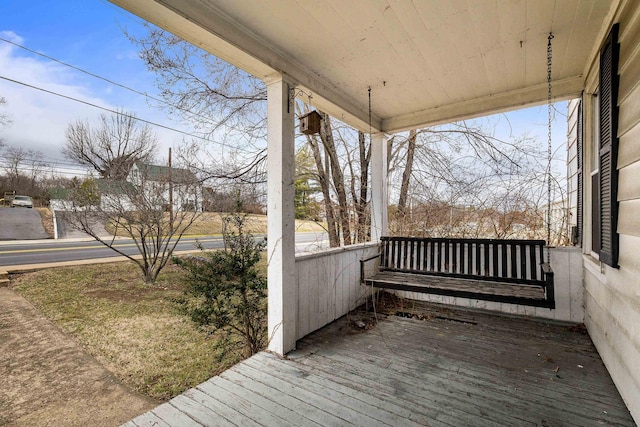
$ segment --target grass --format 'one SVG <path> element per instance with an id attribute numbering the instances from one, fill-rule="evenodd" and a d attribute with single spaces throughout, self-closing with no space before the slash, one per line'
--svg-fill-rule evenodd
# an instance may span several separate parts
<path id="1" fill-rule="evenodd" d="M 14 290 L 23 296 L 64 330 L 73 336 L 87 351 L 125 383 L 147 396 L 163 400 L 170 398 L 222 371 L 238 361 L 238 357 L 227 358 L 223 363 L 216 363 L 215 338 L 197 329 L 191 321 L 178 313 L 172 299 L 182 294 L 185 272 L 170 264 L 163 270 L 155 286 L 144 285 L 137 268 L 132 262 L 56 268 L 28 273 L 18 276 L 13 283 Z"/>
<path id="2" fill-rule="evenodd" d="M 224 213 L 204 212 L 192 225 L 185 235 L 217 235 L 222 233 L 222 218 L 225 214 Z M 249 214 L 247 220 L 246 225 L 248 228 L 247 232 L 262 234 L 267 232 L 267 216 L 263 215 Z M 296 232 L 321 232 L 325 231 L 323 224 L 312 221 L 304 220 L 296 220 Z M 111 233 L 115 232 L 112 224 L 107 224 L 106 229 Z M 123 236 L 127 236 L 123 230 L 119 230 L 118 235 Z"/>
<path id="3" fill-rule="evenodd" d="M 44 229 L 47 234 L 50 238 L 54 238 L 53 217 L 52 211 L 48 208 L 39 207 L 36 208 L 39 212 Z"/>

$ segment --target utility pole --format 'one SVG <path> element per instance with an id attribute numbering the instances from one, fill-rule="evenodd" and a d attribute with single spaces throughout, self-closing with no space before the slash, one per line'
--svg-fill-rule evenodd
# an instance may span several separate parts
<path id="1" fill-rule="evenodd" d="M 169 147 L 168 157 L 169 177 L 169 207 L 170 223 L 170 227 L 173 228 L 173 193 L 172 170 L 172 149 L 173 148 Z"/>

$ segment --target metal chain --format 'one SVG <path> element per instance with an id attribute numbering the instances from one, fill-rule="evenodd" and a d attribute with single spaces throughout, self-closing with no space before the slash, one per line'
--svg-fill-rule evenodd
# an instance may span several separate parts
<path id="1" fill-rule="evenodd" d="M 371 140 L 372 136 L 372 116 L 371 95 L 371 87 L 369 87 L 368 90 L 368 117 L 369 133 L 370 145 L 372 142 Z"/>
<path id="2" fill-rule="evenodd" d="M 547 65 L 548 105 L 548 153 L 547 176 L 548 203 L 547 216 L 547 246 L 551 247 L 551 205 L 552 201 L 551 174 L 552 148 L 552 66 L 552 39 L 555 37 L 551 31 L 548 36 L 547 55 Z M 550 251 L 548 247 L 547 252 L 547 263 L 550 263 Z"/>

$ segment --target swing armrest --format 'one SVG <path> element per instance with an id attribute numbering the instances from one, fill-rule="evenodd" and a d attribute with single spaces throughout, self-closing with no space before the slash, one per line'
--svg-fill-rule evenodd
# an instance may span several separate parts
<path id="1" fill-rule="evenodd" d="M 541 264 L 542 269 L 546 298 L 549 304 L 548 308 L 555 309 L 555 302 L 554 279 L 554 273 L 552 269 L 550 264 L 545 262 Z"/>
<path id="2" fill-rule="evenodd" d="M 364 285 L 365 277 L 365 263 L 380 257 L 381 253 L 379 253 L 372 256 L 360 260 L 360 283 Z"/>

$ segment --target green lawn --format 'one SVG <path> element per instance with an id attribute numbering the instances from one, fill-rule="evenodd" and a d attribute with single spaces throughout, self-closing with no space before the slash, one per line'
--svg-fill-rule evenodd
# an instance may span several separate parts
<path id="1" fill-rule="evenodd" d="M 217 235 L 222 233 L 222 218 L 225 214 L 210 212 L 203 212 L 195 221 L 187 231 L 185 235 Z M 246 231 L 253 233 L 260 234 L 267 232 L 267 216 L 251 214 L 247 216 Z M 326 228 L 324 224 L 306 220 L 296 220 L 295 226 L 297 232 L 324 232 Z M 108 232 L 113 233 L 114 229 L 113 224 L 107 224 L 106 228 Z M 118 235 L 123 236 L 127 236 L 123 230 L 119 230 Z"/>
<path id="2" fill-rule="evenodd" d="M 76 339 L 85 349 L 124 382 L 144 394 L 159 399 L 168 399 L 220 372 L 240 360 L 239 356 L 230 356 L 222 363 L 216 363 L 215 338 L 200 331 L 185 317 L 178 314 L 172 299 L 181 294 L 185 273 L 173 265 L 167 266 L 161 273 L 155 286 L 144 285 L 135 264 L 128 262 L 57 268 L 22 274 L 13 281 L 13 288 L 37 307 L 43 313 Z"/>

